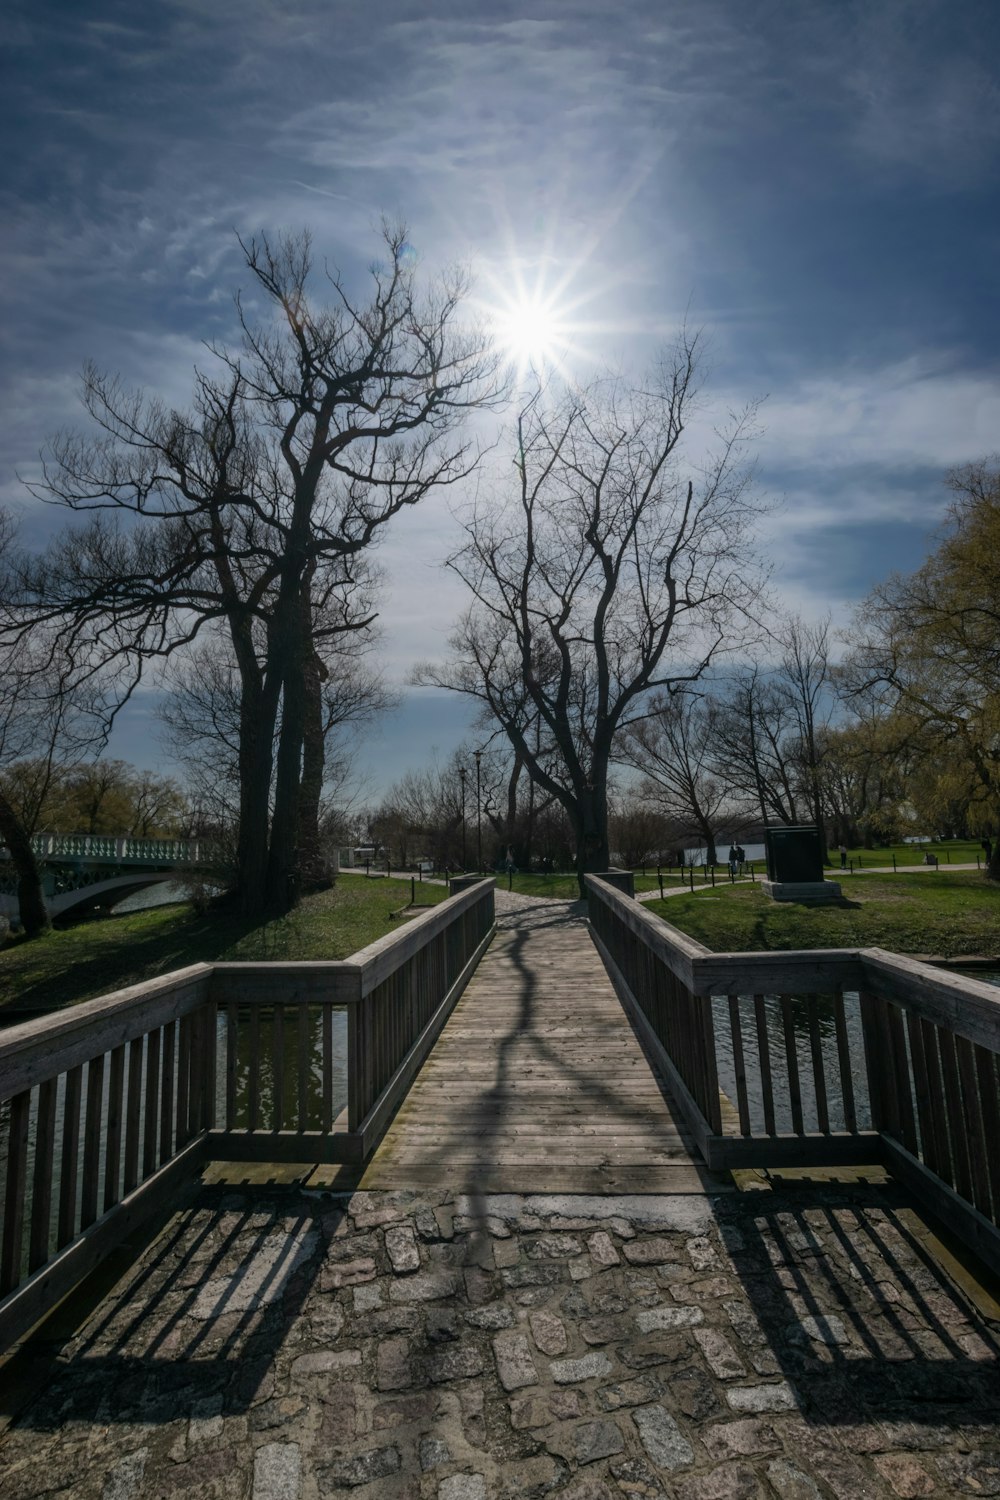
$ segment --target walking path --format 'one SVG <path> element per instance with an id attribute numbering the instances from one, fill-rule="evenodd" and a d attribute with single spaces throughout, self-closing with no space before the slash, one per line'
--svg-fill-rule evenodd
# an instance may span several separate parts
<path id="1" fill-rule="evenodd" d="M 696 1163 L 689 1137 L 644 1054 L 588 933 L 585 903 L 533 898 L 497 891 L 498 933 L 359 1183 L 367 1189 L 421 1185 L 495 1191 L 522 1190 L 528 1180 L 535 1190 L 562 1192 L 702 1192 L 709 1178 Z"/>
<path id="2" fill-rule="evenodd" d="M 363 1500 L 842 1500 L 1000 1493 L 997 1329 L 929 1259 L 917 1222 L 898 1191 L 854 1186 L 716 1197 L 460 1195 L 445 1191 L 341 1194 L 204 1189 L 79 1326 L 0 1382 L 1 1408 L 20 1413 L 0 1443 L 0 1492 L 12 1500 L 306 1500 L 351 1496 Z"/>
<path id="3" fill-rule="evenodd" d="M 1000 1494 L 1000 1306 L 930 1236 L 895 1183 L 759 1183 L 757 1192 L 656 1190 L 693 1172 L 685 1141 L 604 977 L 577 904 L 497 893 L 500 932 L 368 1172 L 405 1187 L 355 1192 L 200 1183 L 128 1265 L 62 1307 L 43 1335 L 0 1371 L 0 1493 L 8 1500 L 317 1500 L 853 1500 Z M 601 1191 L 570 1191 L 595 1175 Z"/>

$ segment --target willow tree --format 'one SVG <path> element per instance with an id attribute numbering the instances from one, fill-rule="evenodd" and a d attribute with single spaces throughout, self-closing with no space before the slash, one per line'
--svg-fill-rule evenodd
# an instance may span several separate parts
<path id="1" fill-rule="evenodd" d="M 241 246 L 264 317 L 252 317 L 237 298 L 242 339 L 237 349 L 217 348 L 215 373 L 198 375 L 192 409 L 177 412 L 89 368 L 83 397 L 98 436 L 61 436 L 48 453 L 42 494 L 79 512 L 100 511 L 85 528 L 64 537 L 24 576 L 23 601 L 33 613 L 118 663 L 123 702 L 153 657 L 171 656 L 214 628 L 224 630 L 240 678 L 238 886 L 247 913 L 285 910 L 300 890 L 304 808 L 317 808 L 317 757 L 322 756 L 322 684 L 341 635 L 366 629 L 376 615 L 367 555 L 395 514 L 471 473 L 479 455 L 458 430 L 466 414 L 497 396 L 499 363 L 484 333 L 459 321 L 467 280 L 460 271 L 420 290 L 403 229 L 384 228 L 384 259 L 372 266 L 369 299 L 356 304 L 340 274 L 314 275 L 309 235 L 254 239 Z"/>
<path id="2" fill-rule="evenodd" d="M 451 640 L 452 656 L 447 666 L 421 668 L 417 679 L 446 686 L 477 699 L 506 736 L 536 784 L 564 807 L 575 832 L 577 877 L 608 866 L 608 774 L 617 735 L 647 714 L 650 693 L 671 694 L 698 680 L 736 639 L 760 592 L 751 534 L 760 509 L 743 456 L 755 420 L 752 406 L 729 422 L 714 453 L 681 463 L 681 442 L 696 393 L 697 340 L 684 334 L 640 387 L 608 376 L 583 389 L 542 390 L 520 411 L 513 436 L 512 477 L 475 502 L 464 523 L 465 542 L 448 561 L 473 597 Z"/>
<path id="3" fill-rule="evenodd" d="M 969 830 L 996 836 L 1000 830 L 1000 457 L 954 470 L 948 478 L 954 497 L 937 546 L 919 570 L 909 575 L 894 575 L 875 589 L 858 612 L 845 677 L 847 688 L 870 699 L 875 694 L 886 721 L 897 726 L 900 740 L 922 766 L 922 800 L 930 807 L 936 803 L 927 785 L 929 777 L 939 782 L 938 806 L 961 804 Z M 988 872 L 991 879 L 1000 880 L 1000 842 L 997 838 Z"/>

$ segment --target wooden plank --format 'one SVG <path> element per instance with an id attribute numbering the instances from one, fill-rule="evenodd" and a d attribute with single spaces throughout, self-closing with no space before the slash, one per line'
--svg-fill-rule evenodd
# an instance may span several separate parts
<path id="1" fill-rule="evenodd" d="M 125 1116 L 124 1141 L 124 1167 L 123 1192 L 125 1196 L 134 1191 L 139 1182 L 139 1154 L 141 1130 L 141 1106 L 144 1039 L 140 1037 L 134 1039 L 129 1045 L 127 1094 Z"/>
<path id="2" fill-rule="evenodd" d="M 308 1089 L 311 1055 L 311 1039 L 310 1012 L 306 1005 L 299 1005 L 298 1010 L 298 1057 L 297 1080 L 298 1110 L 298 1130 L 305 1133 L 309 1125 Z"/>
<path id="3" fill-rule="evenodd" d="M 966 1142 L 968 1146 L 972 1187 L 971 1198 L 976 1208 L 988 1216 L 991 1211 L 990 1188 L 986 1157 L 986 1140 L 983 1121 L 980 1109 L 978 1083 L 973 1045 L 963 1038 L 956 1038 L 955 1046 L 961 1090 Z"/>
<path id="4" fill-rule="evenodd" d="M 790 994 L 781 994 L 780 999 L 785 1052 L 786 1071 L 793 1131 L 797 1135 L 802 1135 L 804 1130 L 802 1102 L 796 1043 Z"/>
<path id="5" fill-rule="evenodd" d="M 760 1071 L 765 1130 L 768 1136 L 773 1137 L 776 1133 L 776 1127 L 767 1015 L 764 994 L 754 993 L 753 999 L 758 1051 L 758 1059 Z"/>
<path id="6" fill-rule="evenodd" d="M 119 1198 L 119 1176 L 121 1165 L 121 1151 L 125 1050 L 124 1046 L 113 1049 L 110 1060 L 108 1101 L 106 1133 L 103 1211 L 110 1209 Z"/>
<path id="7" fill-rule="evenodd" d="M 261 1060 L 260 1037 L 260 1011 L 255 1006 L 250 1013 L 248 1073 L 248 1110 L 247 1129 L 251 1132 L 258 1130 L 260 1115 L 260 1074 Z"/>
<path id="8" fill-rule="evenodd" d="M 198 1122 L 199 1131 L 214 1128 L 216 1123 L 218 1056 L 218 1008 L 215 1000 L 209 999 L 201 1012 L 204 1041 L 204 1066 L 201 1082 L 201 1103 Z"/>
<path id="9" fill-rule="evenodd" d="M 950 1032 L 938 1026 L 938 1040 L 941 1059 L 946 1114 L 951 1145 L 955 1192 L 967 1201 L 971 1201 L 972 1195 L 971 1167 L 955 1045 L 955 1036 Z"/>
<path id="10" fill-rule="evenodd" d="M 226 1094 L 225 1127 L 231 1132 L 236 1126 L 237 1112 L 237 1074 L 239 1026 L 239 1005 L 238 1000 L 232 999 L 224 1003 L 226 1017 Z"/>
<path id="11" fill-rule="evenodd" d="M 919 1023 L 922 1037 L 927 1081 L 929 1106 L 933 1127 L 936 1161 L 930 1164 L 934 1172 L 947 1184 L 954 1186 L 951 1144 L 947 1121 L 947 1115 L 938 1042 L 938 1029 L 929 1021 L 921 1018 Z"/>
<path id="12" fill-rule="evenodd" d="M 144 1115 L 143 1128 L 142 1176 L 144 1180 L 150 1177 L 157 1167 L 157 1124 L 159 1108 L 161 1033 L 157 1028 L 148 1035 L 146 1045 Z"/>
<path id="13" fill-rule="evenodd" d="M 28 1089 L 10 1100 L 3 1227 L 0 1237 L 0 1296 L 5 1295 L 18 1285 L 21 1279 L 25 1214 L 25 1200 L 27 1189 L 27 1158 L 31 1097 Z"/>
<path id="14" fill-rule="evenodd" d="M 57 1249 L 60 1249 L 76 1236 L 77 1189 L 79 1170 L 80 1112 L 82 1093 L 82 1066 L 77 1066 L 66 1074 L 63 1111 L 63 1127 L 60 1162 L 59 1211 L 57 1230 Z"/>
<path id="15" fill-rule="evenodd" d="M 820 1032 L 817 998 L 815 994 L 808 994 L 807 999 L 807 1012 L 813 1080 L 816 1099 L 818 1129 L 823 1134 L 829 1134 L 830 1130 L 822 1044 Z"/>
<path id="16" fill-rule="evenodd" d="M 175 1146 L 174 1123 L 176 1031 L 178 1023 L 172 1022 L 162 1028 L 161 1065 L 161 1075 L 159 1097 L 160 1106 L 159 1161 L 161 1166 L 170 1160 L 174 1153 Z"/>
<path id="17" fill-rule="evenodd" d="M 322 1012 L 321 1067 L 322 1079 L 322 1101 L 321 1128 L 323 1132 L 327 1132 L 332 1128 L 333 1112 L 333 1011 L 331 1005 L 323 1005 Z"/>
<path id="18" fill-rule="evenodd" d="M 884 1003 L 885 1026 L 889 1049 L 884 1065 L 891 1069 L 893 1076 L 898 1116 L 899 1137 L 907 1150 L 912 1154 L 916 1153 L 917 1147 L 912 1085 L 910 1067 L 907 1053 L 902 1014 L 897 1006 L 891 1003 Z"/>
<path id="19" fill-rule="evenodd" d="M 708 1146 L 708 1164 L 714 1170 L 725 1170 L 809 1167 L 819 1168 L 852 1165 L 877 1165 L 881 1160 L 882 1142 L 878 1133 L 865 1131 L 852 1134 L 847 1132 L 832 1132 L 828 1135 L 805 1133 L 801 1135 L 780 1134 L 772 1137 L 747 1139 L 732 1136 L 714 1138 Z"/>
<path id="20" fill-rule="evenodd" d="M 996 1069 L 996 1057 L 984 1048 L 974 1046 L 973 1050 L 975 1059 L 985 1140 L 989 1146 L 986 1154 L 992 1204 L 990 1215 L 994 1223 L 1000 1223 L 1000 1151 L 996 1148 L 1000 1140 L 1000 1097 Z"/>
<path id="21" fill-rule="evenodd" d="M 91 1059 L 87 1068 L 87 1081 L 80 1226 L 84 1230 L 94 1223 L 97 1217 L 101 1147 L 103 1103 L 104 1055 Z"/>
<path id="22" fill-rule="evenodd" d="M 272 1071 L 272 1132 L 277 1133 L 282 1130 L 284 1122 L 284 1105 L 285 1075 L 284 1040 L 285 1005 L 279 1003 L 275 1005 L 272 1014 L 271 1061 Z"/>
<path id="23" fill-rule="evenodd" d="M 176 1075 L 175 1132 L 176 1146 L 179 1151 L 190 1140 L 189 1121 L 192 1026 L 192 1016 L 181 1017 L 178 1026 L 177 1065 Z"/>
<path id="24" fill-rule="evenodd" d="M 936 1140 L 935 1123 L 931 1107 L 927 1065 L 924 1047 L 924 1039 L 919 1016 L 907 1011 L 906 1020 L 914 1082 L 914 1095 L 920 1138 L 920 1155 L 932 1170 L 937 1171 L 941 1144 Z"/>
<path id="25" fill-rule="evenodd" d="M 36 1124 L 35 1154 L 31 1203 L 28 1268 L 29 1275 L 47 1262 L 49 1254 L 56 1126 L 57 1080 L 51 1078 L 39 1087 Z"/>
<path id="26" fill-rule="evenodd" d="M 846 1019 L 844 996 L 839 990 L 834 997 L 834 1016 L 837 1048 L 839 1081 L 846 1127 L 849 1132 L 857 1131 L 857 1115 L 854 1090 L 852 1061 Z"/>

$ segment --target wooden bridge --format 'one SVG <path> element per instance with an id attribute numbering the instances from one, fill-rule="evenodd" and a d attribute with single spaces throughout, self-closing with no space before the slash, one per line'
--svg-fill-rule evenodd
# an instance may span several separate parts
<path id="1" fill-rule="evenodd" d="M 0 1165 L 4 1217 L 0 1247 L 0 1346 L 19 1336 L 91 1269 L 141 1218 L 168 1203 L 183 1179 L 214 1159 L 324 1164 L 325 1180 L 376 1188 L 443 1184 L 453 1189 L 622 1193 L 719 1191 L 729 1167 L 884 1163 L 994 1269 L 1000 1269 L 1000 1087 L 1000 1000 L 989 986 L 877 950 L 718 955 L 687 939 L 601 878 L 589 877 L 589 921 L 554 902 L 496 932 L 493 881 L 479 881 L 344 963 L 199 965 L 9 1030 L 0 1039 Z"/>

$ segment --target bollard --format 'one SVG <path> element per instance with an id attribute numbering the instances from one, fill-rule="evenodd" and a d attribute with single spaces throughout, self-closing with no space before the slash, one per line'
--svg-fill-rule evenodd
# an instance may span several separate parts
<path id="1" fill-rule="evenodd" d="M 689 868 L 690 882 L 690 888 L 693 893 L 694 887 L 694 867 L 692 864 Z"/>
<path id="2" fill-rule="evenodd" d="M 896 872 L 897 867 L 896 864 L 896 857 L 893 851 L 892 858 L 893 871 Z"/>
<path id="3" fill-rule="evenodd" d="M 663 900 L 663 882 L 662 871 L 658 868 L 657 874 L 659 887 L 660 899 Z"/>
<path id="4" fill-rule="evenodd" d="M 411 876 L 411 905 L 415 904 L 415 878 Z"/>
<path id="5" fill-rule="evenodd" d="M 711 867 L 711 884 L 714 889 L 716 883 L 715 876 L 715 866 L 714 863 Z"/>

